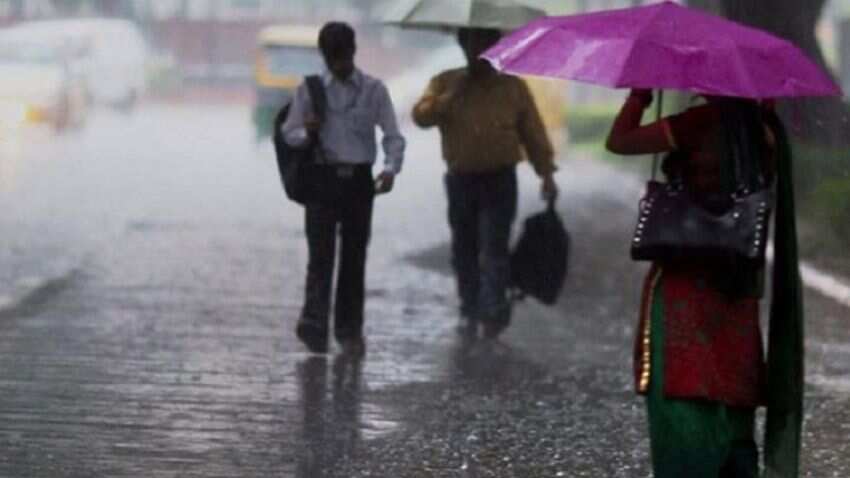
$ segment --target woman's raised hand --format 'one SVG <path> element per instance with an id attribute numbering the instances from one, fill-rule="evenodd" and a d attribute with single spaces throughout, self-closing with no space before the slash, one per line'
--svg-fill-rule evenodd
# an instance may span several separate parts
<path id="1" fill-rule="evenodd" d="M 644 108 L 648 107 L 652 103 L 653 99 L 653 95 L 652 90 L 648 89 L 638 89 L 636 88 L 631 90 L 629 97 L 632 98 L 636 98 L 640 100 Z"/>

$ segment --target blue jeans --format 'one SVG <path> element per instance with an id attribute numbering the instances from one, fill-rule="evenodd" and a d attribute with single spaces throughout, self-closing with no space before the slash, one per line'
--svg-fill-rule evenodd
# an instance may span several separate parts
<path id="1" fill-rule="evenodd" d="M 475 174 L 446 173 L 445 182 L 448 199 L 448 217 L 452 235 L 452 263 L 457 281 L 457 288 L 461 303 L 461 314 L 473 320 L 506 322 L 510 321 L 510 304 L 507 295 L 510 277 L 510 259 L 509 244 L 512 225 L 516 215 L 518 196 L 516 172 L 514 166 L 496 172 Z"/>

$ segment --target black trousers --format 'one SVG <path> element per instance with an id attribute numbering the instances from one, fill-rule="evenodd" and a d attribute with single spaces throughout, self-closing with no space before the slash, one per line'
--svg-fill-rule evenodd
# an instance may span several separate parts
<path id="1" fill-rule="evenodd" d="M 334 185 L 338 196 L 332 201 L 305 205 L 305 226 L 309 252 L 304 302 L 301 320 L 328 330 L 332 288 L 338 238 L 340 255 L 334 304 L 334 336 L 339 340 L 361 336 L 364 318 L 365 270 L 368 243 L 370 238 L 374 193 L 374 183 L 370 166 L 340 167 Z"/>

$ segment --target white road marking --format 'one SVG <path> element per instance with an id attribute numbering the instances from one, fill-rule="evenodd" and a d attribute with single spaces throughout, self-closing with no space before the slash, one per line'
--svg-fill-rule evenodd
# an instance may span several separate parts
<path id="1" fill-rule="evenodd" d="M 846 307 L 850 307 L 850 286 L 841 280 L 810 265 L 805 262 L 801 262 L 800 267 L 800 271 L 803 283 L 808 287 L 814 290 Z"/>

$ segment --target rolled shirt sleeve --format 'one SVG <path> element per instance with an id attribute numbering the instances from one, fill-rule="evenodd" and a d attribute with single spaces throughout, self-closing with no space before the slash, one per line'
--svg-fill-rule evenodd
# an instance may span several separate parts
<path id="1" fill-rule="evenodd" d="M 383 134 L 382 147 L 385 155 L 384 166 L 384 171 L 393 174 L 397 174 L 401 171 L 406 141 L 399 129 L 395 112 L 391 98 L 385 85 L 382 82 L 379 87 L 378 94 L 377 122 Z"/>
<path id="2" fill-rule="evenodd" d="M 289 113 L 286 119 L 281 126 L 281 132 L 286 143 L 293 147 L 304 147 L 308 143 L 309 137 L 308 133 L 305 127 L 305 113 L 312 110 L 312 106 L 306 84 L 307 83 L 303 83 L 297 88 L 291 104 Z"/>

